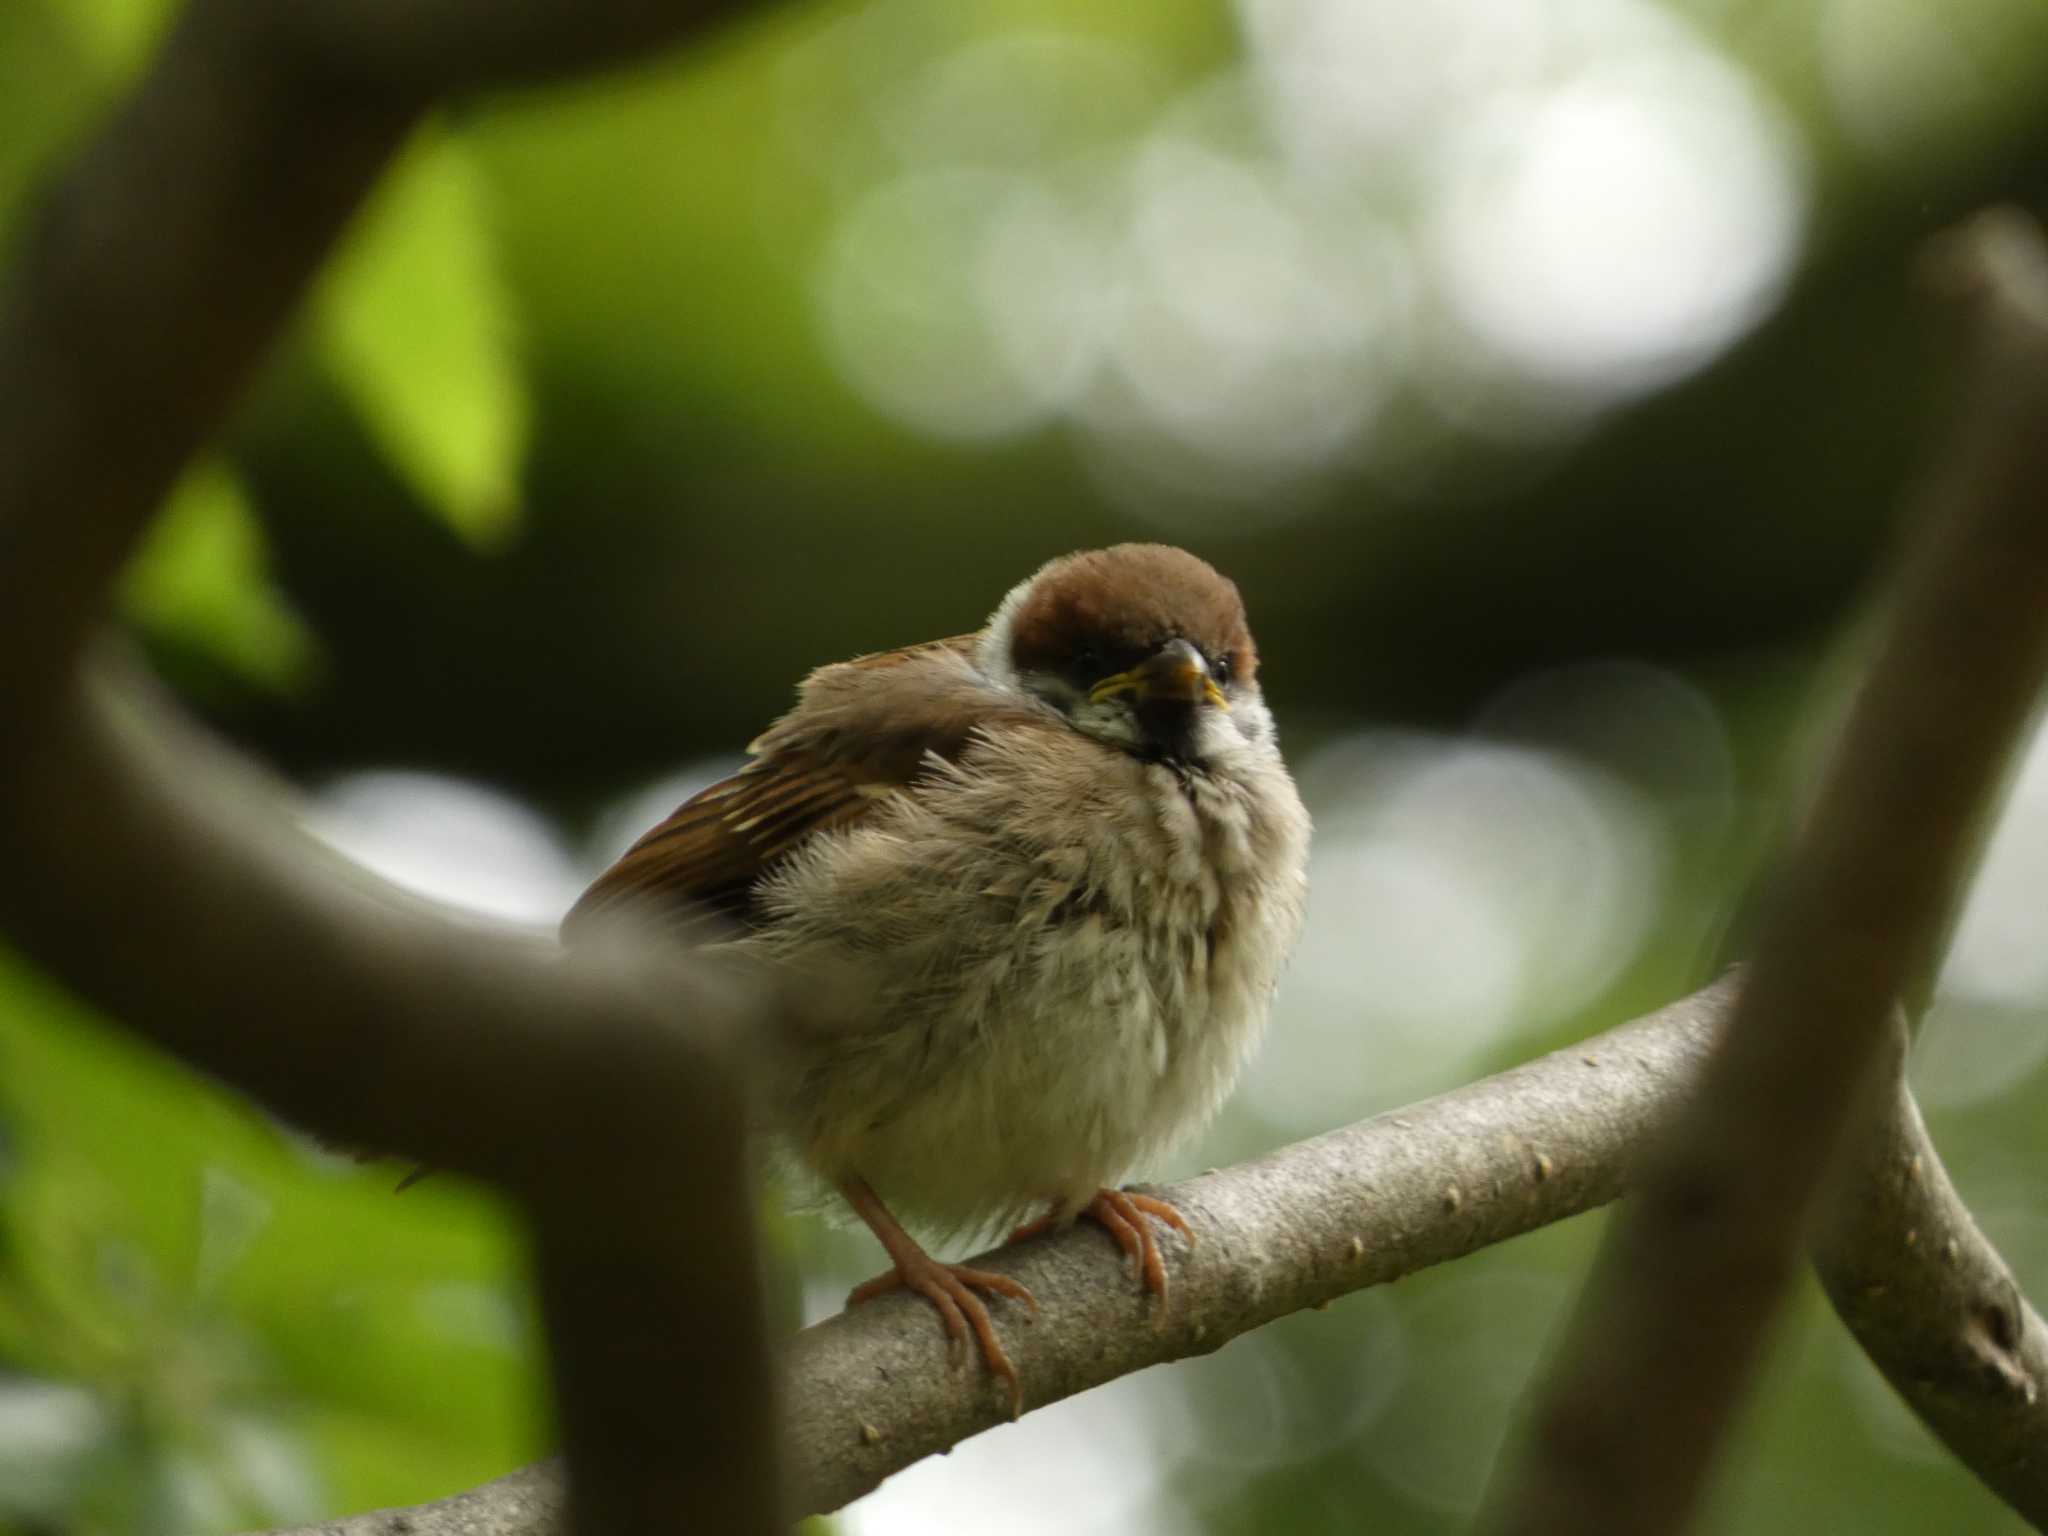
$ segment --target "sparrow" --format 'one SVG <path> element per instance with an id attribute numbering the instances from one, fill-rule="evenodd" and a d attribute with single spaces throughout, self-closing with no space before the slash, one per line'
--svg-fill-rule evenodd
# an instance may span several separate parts
<path id="1" fill-rule="evenodd" d="M 616 908 L 675 922 L 680 933 L 722 924 L 718 948 L 814 978 L 847 1005 L 783 1043 L 768 1106 L 797 1163 L 847 1203 L 885 1248 L 893 1268 L 851 1292 L 849 1307 L 899 1287 L 925 1297 L 940 1313 L 957 1364 L 970 1332 L 1019 1413 L 1022 1387 L 981 1294 L 1037 1303 L 1014 1279 L 934 1259 L 903 1223 L 945 1235 L 1015 1228 L 1013 1239 L 1088 1215 L 1111 1233 L 1164 1311 L 1167 1283 L 1153 1222 L 1193 1235 L 1171 1203 L 1116 1187 L 1128 1170 L 1157 1158 L 1212 1117 L 1264 1031 L 1277 980 L 1303 920 L 1310 823 L 1279 751 L 1238 589 L 1199 557 L 1163 544 L 1127 544 L 1056 558 L 1008 592 L 979 632 L 859 657 L 811 672 L 793 708 L 750 745 L 748 765 L 686 801 L 599 877 L 563 921 L 565 941 Z"/>

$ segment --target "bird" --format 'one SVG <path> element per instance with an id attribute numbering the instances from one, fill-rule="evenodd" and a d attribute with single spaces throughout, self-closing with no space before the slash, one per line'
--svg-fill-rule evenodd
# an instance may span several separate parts
<path id="1" fill-rule="evenodd" d="M 1108 1230 L 1164 1313 L 1168 1282 L 1153 1223 L 1193 1235 L 1171 1202 L 1119 1188 L 1119 1180 L 1198 1130 L 1217 1111 L 1265 1030 L 1276 985 L 1304 918 L 1310 822 L 1280 752 L 1239 590 L 1204 560 L 1172 545 L 1131 543 L 1057 557 L 1009 590 L 979 631 L 818 667 L 800 684 L 796 705 L 751 743 L 747 765 L 691 797 L 601 873 L 562 922 L 567 944 L 622 910 L 713 935 L 718 950 L 810 978 L 848 1003 L 780 1044 L 767 1109 L 794 1161 L 829 1201 L 833 1190 L 882 1244 L 892 1268 L 851 1292 L 848 1308 L 901 1287 L 937 1308 L 957 1365 L 974 1343 L 1020 1414 L 1022 1386 L 983 1295 L 1037 1307 L 1025 1286 L 1000 1274 L 936 1260 L 911 1232 L 1033 1234 L 1087 1215 Z"/>

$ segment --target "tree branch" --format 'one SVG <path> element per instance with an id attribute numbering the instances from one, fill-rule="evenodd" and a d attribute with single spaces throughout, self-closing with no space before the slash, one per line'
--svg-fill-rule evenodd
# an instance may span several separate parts
<path id="1" fill-rule="evenodd" d="M 551 1458 L 456 1495 L 422 1505 L 385 1509 L 274 1533 L 268 1536 L 557 1536 L 564 1528 L 566 1505 L 560 1462 Z"/>
<path id="2" fill-rule="evenodd" d="M 1873 1123 L 1842 1170 L 1815 1248 L 1815 1263 L 1824 1288 L 1844 1323 L 1902 1397 L 1962 1462 L 2036 1528 L 2048 1529 L 2048 1328 L 2024 1297 L 2010 1269 L 1975 1223 L 1938 1158 L 1905 1080 L 1907 1032 L 1896 1029 L 1887 1077 L 1887 1110 Z"/>
<path id="3" fill-rule="evenodd" d="M 1738 992 L 1734 976 L 1649 1016 L 1488 1079 L 1166 1189 L 1197 1235 L 1192 1249 L 1173 1238 L 1171 1305 L 1163 1323 L 1100 1232 L 1083 1225 L 990 1253 L 972 1262 L 1024 1281 L 1042 1302 L 1035 1322 L 1007 1307 L 998 1315 L 1033 1410 L 1152 1365 L 1205 1354 L 1272 1320 L 1473 1252 L 1615 1199 L 1627 1182 L 1637 1149 L 1689 1089 Z M 1009 1419 L 1007 1400 L 980 1371 L 949 1371 L 943 1335 L 922 1302 L 888 1296 L 803 1330 L 787 1351 L 786 1443 L 799 1511 L 835 1510 L 909 1465 Z M 558 1527 L 533 1490 L 550 1486 L 545 1463 L 444 1502 L 319 1524 L 293 1536 L 450 1536 L 475 1529 L 499 1536 L 548 1536 Z"/>
<path id="4" fill-rule="evenodd" d="M 1838 1313 L 1885 1376 L 1950 1450 L 2035 1527 L 2048 1528 L 2048 1328 L 1957 1196 L 1904 1082 L 1907 1037 L 1896 1030 L 1887 1073 L 1888 1106 L 1851 1153 L 1814 1249 L 1820 1278 Z M 2035 231 L 2011 214 L 1991 213 L 1930 252 L 1930 283 L 1969 311 L 1980 345 L 1972 407 L 1981 425 L 1951 465 L 1944 496 L 1957 500 L 2030 498 L 2038 509 L 2048 488 L 2039 436 L 2048 420 L 2048 266 Z"/>
<path id="5" fill-rule="evenodd" d="M 278 41 L 274 8 L 254 0 L 194 0 L 137 90 L 49 192 L 14 253 L 0 305 L 0 631 L 0 711 L 17 743 L 72 680 L 72 665 L 103 616 L 112 575 L 193 450 L 219 422 L 322 255 L 425 104 L 344 83 Z"/>
<path id="6" fill-rule="evenodd" d="M 1171 1314 L 1160 1329 L 1101 1235 L 1084 1227 L 985 1255 L 973 1262 L 1023 1280 L 1049 1303 L 1029 1327 L 1014 1310 L 1002 1314 L 1033 1410 L 1147 1366 L 1203 1354 L 1284 1315 L 1457 1258 L 1605 1203 L 1624 1191 L 1649 1141 L 1688 1095 L 1735 1005 L 1737 976 L 1653 1014 L 1477 1083 L 1166 1190 L 1192 1221 L 1198 1242 L 1175 1255 Z M 2039 1457 L 2048 1335 L 1956 1195 L 1898 1075 L 1894 1104 L 1849 1178 L 1850 1195 L 1818 1256 L 1831 1293 L 1847 1293 L 1843 1316 L 1913 1406 L 1996 1491 L 2030 1519 L 2048 1506 L 2048 1458 Z M 1005 1404 L 978 1374 L 946 1371 L 941 1336 L 924 1307 L 885 1299 L 803 1330 L 787 1357 L 788 1444 L 799 1509 L 822 1513 L 852 1501 L 894 1473 L 1007 1419 Z M 545 1462 L 447 1500 L 337 1520 L 279 1536 L 554 1536 L 555 1464 Z"/>
<path id="7" fill-rule="evenodd" d="M 1964 419 L 1923 506 L 1874 659 L 1779 882 L 1730 1030 L 1632 1204 L 1610 1233 L 1556 1368 L 1541 1394 L 1528 1447 L 1498 1489 L 1489 1528 L 1512 1532 L 1672 1531 L 1685 1524 L 1780 1303 L 1829 1164 L 1842 1150 L 1897 1005 L 1929 972 L 2011 749 L 2033 708 L 2048 658 L 2048 330 L 2040 236 L 2014 214 L 1975 223 L 1952 252 L 1979 298 Z"/>
<path id="8" fill-rule="evenodd" d="M 274 799 L 216 751 L 140 728 L 132 707 L 84 684 L 80 660 L 115 572 L 181 467 L 221 419 L 329 245 L 460 55 L 467 67 L 533 73 L 534 53 L 552 39 L 556 63 L 650 44 L 707 12 L 632 0 L 362 7 L 351 0 L 192 0 L 138 89 L 52 190 L 30 223 L 0 297 L 0 730 L 0 927 L 34 959 L 125 1024 L 299 1122 L 343 1140 L 404 1150 L 504 1182 L 529 1212 L 579 1528 L 655 1529 L 686 1504 L 716 1530 L 772 1531 L 779 1501 L 773 1401 L 743 1156 L 741 1044 L 778 1010 L 699 968 L 646 955 L 611 967 L 568 966 L 538 947 L 466 930 L 348 877 L 285 826 Z M 678 1411 L 675 1380 L 697 1384 L 698 1411 Z"/>
<path id="9" fill-rule="evenodd" d="M 1004 1316 L 1027 1402 L 1039 1407 L 1155 1364 L 1211 1353 L 1232 1339 L 1284 1316 L 1470 1253 L 1615 1199 L 1628 1181 L 1635 1151 L 1689 1086 L 1739 991 L 1734 976 L 1648 1017 L 1471 1085 L 1171 1187 L 1164 1192 L 1188 1219 L 1197 1240 L 1174 1264 L 1167 1318 L 1130 1283 L 1103 1234 L 1082 1226 L 973 1261 L 1023 1281 L 1042 1303 L 1036 1322 Z M 787 1443 L 799 1510 L 831 1510 L 866 1492 L 892 1473 L 1007 1419 L 1006 1405 L 985 1379 L 944 1369 L 943 1339 L 924 1309 L 906 1298 L 885 1298 L 803 1330 L 790 1350 Z"/>
<path id="10" fill-rule="evenodd" d="M 29 953 L 125 1022 L 281 1111 L 331 1134 L 400 1147 L 507 1182 L 531 1211 L 581 1527 L 645 1529 L 687 1504 L 709 1528 L 765 1531 L 776 1523 L 774 1436 L 741 1156 L 739 1037 L 781 1006 L 656 957 L 587 969 L 411 911 L 338 875 L 248 789 L 248 775 L 194 742 L 156 737 L 78 680 L 77 661 L 115 569 L 181 465 L 227 407 L 328 244 L 434 90 L 630 52 L 702 16 L 646 1 L 394 7 L 194 0 L 149 77 L 33 224 L 0 306 L 0 749 L 0 921 Z M 1783 1270 L 1782 1254 L 1898 981 L 1923 963 L 1983 784 L 2036 673 L 2041 627 L 2013 622 L 2013 590 L 2041 591 L 2040 530 L 2004 516 L 1995 539 L 1962 516 L 1924 571 L 1844 751 L 1853 773 L 1823 800 L 1802 859 L 1691 1142 L 1729 1158 L 1668 1166 L 1642 1231 L 1685 1211 L 1687 1191 L 1757 1193 L 1737 1175 L 1768 1171 L 1760 1239 L 1694 1273 L 1736 1303 L 1693 1342 L 1730 1360 L 1693 1378 L 1731 1393 Z M 1075 1231 L 1000 1256 L 1050 1307 L 1022 1361 L 1027 1393 L 1044 1403 L 1154 1361 L 1212 1349 L 1250 1326 L 1610 1199 L 1637 1144 L 1703 1047 L 1704 1012 L 1686 1003 L 1643 1025 L 1485 1083 L 1177 1189 L 1200 1238 L 1162 1331 L 1137 1293 L 1106 1281 L 1104 1244 Z M 1001 1416 L 980 1378 L 942 1372 L 938 1336 L 914 1302 L 887 1299 L 802 1335 L 791 1355 L 805 1394 L 790 1410 L 806 1508 L 834 1504 Z M 2048 477 L 1992 428 L 2039 422 L 2039 375 L 2020 346 L 2015 393 L 1989 398 L 1953 498 L 1965 512 L 2014 512 Z M 1916 717 L 1893 772 L 1894 674 L 1959 687 L 1966 704 Z M 1898 840 L 1879 872 L 1841 861 L 1875 825 Z M 1682 1221 L 1672 1256 L 1697 1249 L 1711 1223 Z M 1802 945 L 1840 966 L 1819 982 L 1797 963 Z M 1760 1112 L 1783 1134 L 1752 1147 L 1741 1137 Z M 1620 1335 L 1640 1341 L 1656 1319 L 1635 1308 Z M 1943 611 L 1969 621 L 1960 639 L 1935 622 Z M 1761 1102 L 1731 1109 L 1730 1081 Z"/>

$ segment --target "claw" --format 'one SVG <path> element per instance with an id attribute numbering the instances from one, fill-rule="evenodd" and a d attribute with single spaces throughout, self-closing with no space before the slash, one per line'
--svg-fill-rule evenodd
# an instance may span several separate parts
<path id="1" fill-rule="evenodd" d="M 1027 1287 L 1005 1275 L 935 1260 L 898 1224 L 863 1180 L 849 1180 L 842 1188 L 850 1204 L 875 1233 L 894 1262 L 894 1268 L 854 1288 L 847 1299 L 850 1308 L 898 1288 L 913 1291 L 934 1305 L 947 1332 L 950 1364 L 956 1371 L 964 1362 L 970 1329 L 990 1372 L 1007 1383 L 1013 1420 L 1021 1416 L 1023 1397 L 1019 1375 L 996 1334 L 987 1306 L 976 1292 L 984 1291 L 1024 1303 L 1035 1317 L 1038 1305 Z"/>
<path id="2" fill-rule="evenodd" d="M 1131 1261 L 1135 1279 L 1160 1298 L 1159 1325 L 1163 1328 L 1167 1313 L 1169 1282 L 1154 1232 L 1147 1216 L 1175 1229 L 1193 1246 L 1195 1235 L 1180 1212 L 1172 1204 L 1152 1196 L 1104 1188 L 1099 1191 L 1085 1212 L 1109 1231 Z"/>
<path id="3" fill-rule="evenodd" d="M 1106 1188 L 1099 1190 L 1084 1212 L 1107 1230 L 1130 1260 L 1133 1277 L 1161 1299 L 1159 1323 L 1164 1326 L 1169 1280 L 1153 1229 L 1145 1218 L 1152 1218 L 1176 1230 L 1192 1247 L 1197 1238 L 1178 1209 L 1162 1198 Z M 1008 1238 L 1013 1243 L 1039 1235 L 1058 1223 L 1061 1208 L 1057 1204 L 1045 1215 L 1017 1227 Z"/>

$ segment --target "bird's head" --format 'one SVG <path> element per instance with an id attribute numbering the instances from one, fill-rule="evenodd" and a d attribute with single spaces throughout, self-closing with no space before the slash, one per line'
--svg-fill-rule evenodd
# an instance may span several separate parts
<path id="1" fill-rule="evenodd" d="M 983 631 L 977 658 L 989 677 L 1049 704 L 1083 734 L 1147 759 L 1203 763 L 1238 742 L 1261 740 L 1271 728 L 1256 682 L 1257 656 L 1236 586 L 1199 558 L 1168 545 L 1126 544 L 1055 559 L 1009 593 Z"/>

